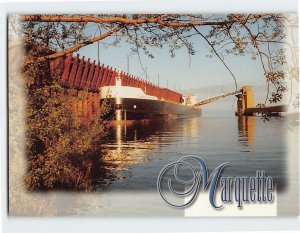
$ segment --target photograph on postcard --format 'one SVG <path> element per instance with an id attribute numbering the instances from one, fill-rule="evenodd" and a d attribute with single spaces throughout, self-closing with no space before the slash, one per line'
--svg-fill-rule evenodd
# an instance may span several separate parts
<path id="1" fill-rule="evenodd" d="M 7 14 L 8 106 L 8 216 L 86 216 L 105 217 L 186 216 L 297 216 L 299 212 L 299 95 L 298 16 L 293 13 L 287 13 L 175 14 L 28 14 Z"/>

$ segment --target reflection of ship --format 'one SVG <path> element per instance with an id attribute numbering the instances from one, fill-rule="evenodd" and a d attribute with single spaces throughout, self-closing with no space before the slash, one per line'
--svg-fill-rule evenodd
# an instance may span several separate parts
<path id="1" fill-rule="evenodd" d="M 183 137 L 191 137 L 198 133 L 199 125 L 199 118 L 191 118 L 189 119 L 178 119 L 163 121 L 165 120 L 146 120 L 140 121 L 115 124 L 111 124 L 108 133 L 101 142 L 101 149 L 105 152 L 102 160 L 108 170 L 110 168 L 115 171 L 119 171 L 126 170 L 133 165 L 148 162 L 150 158 L 148 155 L 158 153 L 162 148 L 167 147 L 175 143 Z"/>
<path id="2" fill-rule="evenodd" d="M 175 123 L 173 120 L 169 121 L 143 120 L 144 121 L 132 122 L 125 124 L 111 124 L 108 135 L 104 139 L 105 143 L 102 144 L 102 149 L 106 151 L 104 159 L 107 165 L 114 167 L 114 170 L 120 171 L 126 169 L 131 166 L 135 164 L 143 163 L 148 161 L 147 155 L 153 153 L 158 150 L 164 145 L 169 145 L 172 141 L 177 140 L 173 137 L 168 137 L 167 134 L 176 129 L 175 127 L 171 127 L 171 122 Z"/>
<path id="3" fill-rule="evenodd" d="M 184 96 L 176 92 L 165 88 L 161 88 L 153 84 L 135 78 L 129 77 L 118 72 L 114 85 L 100 87 L 100 96 L 101 100 L 108 99 L 110 104 L 111 114 L 114 114 L 116 120 L 152 119 L 164 117 L 165 118 L 183 118 L 199 116 L 201 113 L 200 107 L 193 106 L 196 104 L 197 100 L 196 96 Z"/>

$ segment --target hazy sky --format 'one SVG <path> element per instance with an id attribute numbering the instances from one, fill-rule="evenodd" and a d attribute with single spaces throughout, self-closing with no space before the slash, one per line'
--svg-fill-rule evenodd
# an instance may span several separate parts
<path id="1" fill-rule="evenodd" d="M 195 46 L 196 54 L 190 57 L 184 48 L 178 51 L 173 59 L 170 55 L 168 45 L 161 49 L 154 48 L 149 50 L 155 55 L 153 59 L 147 57 L 140 50 L 140 56 L 143 67 L 147 67 L 148 79 L 152 82 L 157 84 L 159 74 L 160 86 L 166 87 L 168 81 L 168 87 L 173 90 L 175 82 L 175 90 L 182 93 L 193 92 L 197 94 L 201 99 L 221 94 L 224 92 L 230 92 L 236 90 L 233 79 L 228 71 L 217 57 L 208 58 L 209 52 L 209 48 L 205 41 L 200 37 L 195 36 L 193 40 Z M 258 59 L 254 61 L 247 55 L 243 56 L 229 55 L 225 57 L 225 61 L 236 77 L 239 88 L 245 85 L 252 85 L 255 92 L 255 102 L 264 102 L 266 81 L 264 76 L 262 67 Z M 108 43 L 112 39 L 107 39 L 99 42 L 99 52 L 100 62 L 115 68 L 119 68 L 127 72 L 127 57 L 131 52 L 131 46 L 125 42 L 121 42 L 118 46 L 114 47 L 111 46 L 107 47 L 101 42 Z M 129 58 L 129 73 L 138 77 L 145 79 L 145 74 L 139 60 L 138 55 L 131 55 Z M 97 61 L 98 51 L 98 43 L 94 43 L 79 50 L 79 55 Z M 231 105 L 235 97 L 229 97 L 231 103 L 221 100 L 213 106 L 218 109 L 226 103 Z"/>
<path id="2" fill-rule="evenodd" d="M 195 46 L 196 54 L 190 57 L 184 48 L 178 51 L 175 57 L 171 58 L 167 47 L 160 49 L 150 49 L 154 56 L 153 60 L 140 52 L 141 61 L 144 68 L 147 67 L 148 78 L 154 83 L 158 83 L 158 76 L 159 74 L 161 86 L 166 86 L 168 81 L 170 88 L 174 88 L 174 81 L 176 89 L 192 89 L 214 85 L 225 85 L 234 82 L 229 73 L 221 62 L 217 57 L 208 58 L 209 50 L 205 42 L 201 38 L 195 39 Z M 252 85 L 265 83 L 262 68 L 258 61 L 253 61 L 247 56 L 240 56 L 228 55 L 225 61 L 236 76 L 239 85 L 248 84 Z M 100 62 L 122 70 L 127 71 L 127 57 L 130 53 L 130 45 L 123 41 L 119 46 L 106 48 L 102 43 L 99 44 Z M 129 70 L 131 74 L 142 78 L 146 77 L 140 63 L 137 55 L 131 55 L 129 58 Z M 95 44 L 85 47 L 79 51 L 80 55 L 84 55 L 93 59 L 97 60 L 98 48 L 97 42 Z M 232 90 L 235 90 L 233 85 Z"/>

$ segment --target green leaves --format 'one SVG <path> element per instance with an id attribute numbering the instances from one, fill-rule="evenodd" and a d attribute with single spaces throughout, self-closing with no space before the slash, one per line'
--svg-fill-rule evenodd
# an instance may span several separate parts
<path id="1" fill-rule="evenodd" d="M 26 120 L 26 148 L 28 163 L 28 171 L 25 177 L 25 184 L 28 190 L 39 190 L 62 187 L 69 189 L 75 189 L 86 190 L 90 188 L 91 181 L 90 176 L 90 162 L 88 158 L 84 156 L 87 152 L 93 150 L 92 145 L 96 137 L 99 141 L 106 133 L 106 122 L 102 119 L 108 110 L 107 105 L 103 104 L 96 111 L 92 117 L 82 115 L 77 106 L 85 101 L 89 103 L 91 94 L 86 90 L 82 90 L 80 96 L 77 90 L 67 89 L 60 84 L 59 77 L 52 77 L 48 62 L 42 63 L 33 63 L 24 67 L 22 76 L 25 84 L 25 90 L 27 103 L 25 116 Z M 31 44 L 28 48 L 25 59 L 29 60 L 31 59 L 35 60 L 37 56 L 47 50 L 39 45 Z"/>

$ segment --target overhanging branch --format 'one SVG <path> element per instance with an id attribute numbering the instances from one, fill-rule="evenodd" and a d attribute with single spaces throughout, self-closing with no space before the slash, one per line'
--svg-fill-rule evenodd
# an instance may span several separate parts
<path id="1" fill-rule="evenodd" d="M 23 15 L 19 17 L 21 21 L 25 21 L 48 22 L 90 22 L 102 24 L 107 23 L 120 23 L 125 25 L 129 25 L 146 24 L 152 23 L 174 28 L 181 27 L 202 26 L 209 25 L 207 26 L 220 25 L 224 25 L 228 23 L 227 21 L 223 21 L 219 22 L 215 21 L 203 21 L 197 20 L 186 23 L 181 22 L 177 21 L 170 21 L 164 20 L 160 17 L 155 18 L 135 19 L 130 19 L 122 17 L 110 17 L 104 18 L 89 16 L 73 16 L 55 15 L 51 16 L 33 15 Z"/>
<path id="2" fill-rule="evenodd" d="M 86 41 L 76 44 L 73 46 L 65 50 L 51 54 L 51 55 L 44 56 L 39 58 L 38 61 L 42 62 L 46 60 L 56 59 L 56 58 L 64 56 L 70 53 L 74 52 L 83 47 L 98 41 L 105 39 L 107 37 L 108 37 L 117 32 L 123 28 L 121 25 L 120 27 L 118 27 L 96 37 L 90 39 Z"/>

